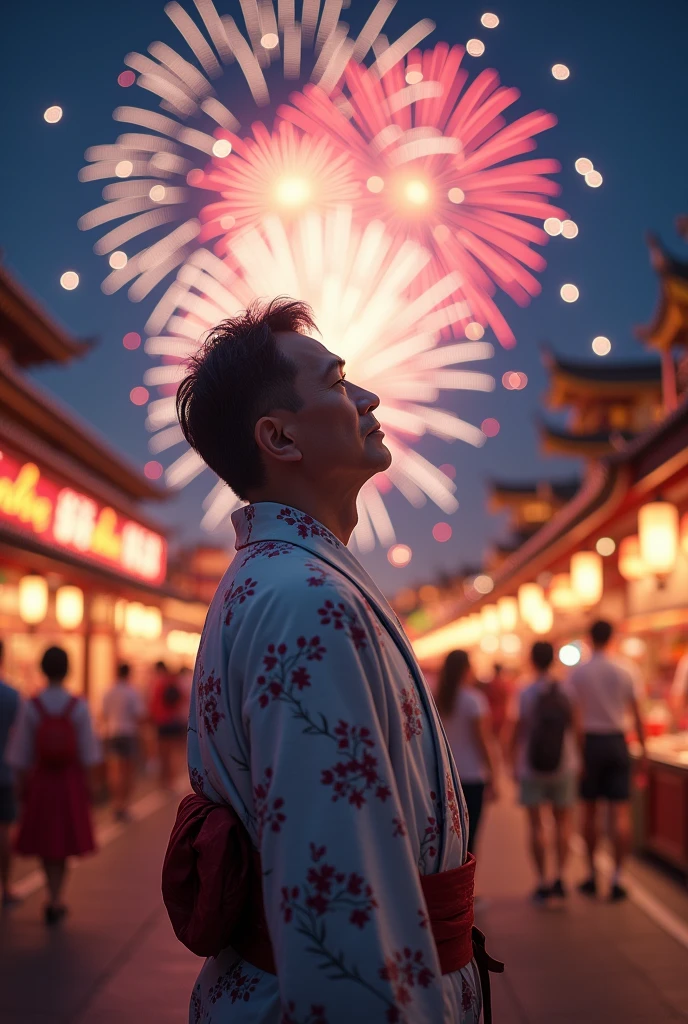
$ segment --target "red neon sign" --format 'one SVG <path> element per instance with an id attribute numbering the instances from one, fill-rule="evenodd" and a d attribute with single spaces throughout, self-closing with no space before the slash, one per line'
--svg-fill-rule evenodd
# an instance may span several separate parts
<path id="1" fill-rule="evenodd" d="M 133 520 L 123 517 L 110 507 L 101 505 L 93 499 L 68 487 L 62 487 L 43 475 L 34 462 L 19 463 L 3 452 L 0 456 L 0 520 L 57 548 L 76 553 L 92 561 L 152 584 L 163 583 L 166 571 L 166 542 L 164 538 Z"/>

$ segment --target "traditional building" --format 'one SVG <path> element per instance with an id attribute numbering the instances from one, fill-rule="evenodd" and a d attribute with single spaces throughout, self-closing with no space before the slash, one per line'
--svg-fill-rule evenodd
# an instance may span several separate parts
<path id="1" fill-rule="evenodd" d="M 593 360 L 564 359 L 545 349 L 542 359 L 549 372 L 549 387 L 545 397 L 546 408 L 554 412 L 569 411 L 566 426 L 557 426 L 542 418 L 539 425 L 543 453 L 595 459 L 613 452 L 656 423 L 663 415 L 661 366 L 658 362 L 645 359 L 631 362 L 607 362 L 597 357 Z"/>
<path id="2" fill-rule="evenodd" d="M 506 541 L 495 543 L 487 554 L 484 567 L 488 573 L 492 573 L 563 506 L 574 496 L 581 484 L 577 477 L 564 481 L 510 482 L 493 480 L 489 483 L 488 510 L 491 514 L 498 514 L 505 511 L 509 513 L 509 537 Z"/>
<path id="3" fill-rule="evenodd" d="M 637 334 L 646 345 L 660 353 L 662 370 L 663 397 L 666 413 L 676 408 L 678 396 L 688 391 L 688 262 L 675 257 L 666 250 L 656 236 L 648 235 L 648 243 L 651 263 L 659 278 L 660 286 L 659 300 L 654 316 L 649 324 L 637 328 Z M 688 237 L 688 218 L 680 218 L 678 226 L 684 237 Z M 678 349 L 678 374 L 675 358 Z"/>

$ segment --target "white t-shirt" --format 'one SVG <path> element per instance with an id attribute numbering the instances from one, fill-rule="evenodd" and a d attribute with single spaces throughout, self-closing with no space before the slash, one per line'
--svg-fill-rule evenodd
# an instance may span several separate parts
<path id="1" fill-rule="evenodd" d="M 682 656 L 677 665 L 671 688 L 671 695 L 676 699 L 685 700 L 688 695 L 688 653 Z"/>
<path id="2" fill-rule="evenodd" d="M 137 735 L 140 722 L 144 715 L 144 704 L 140 693 L 129 683 L 116 682 L 104 696 L 102 709 L 103 733 L 107 739 L 118 737 L 132 737 Z"/>
<path id="3" fill-rule="evenodd" d="M 40 714 L 31 699 L 22 702 L 19 716 L 11 737 L 6 757 L 7 762 L 17 769 L 25 770 L 33 764 L 35 754 L 34 750 L 35 736 L 40 718 Z M 71 718 L 76 734 L 81 765 L 89 766 L 99 763 L 102 759 L 101 747 L 94 733 L 90 712 L 84 699 L 78 698 L 71 713 Z M 38 698 L 48 714 L 59 715 L 63 713 L 73 696 L 61 686 L 49 686 L 42 691 Z"/>
<path id="4" fill-rule="evenodd" d="M 484 695 L 474 688 L 465 686 L 459 688 L 452 713 L 444 719 L 444 726 L 448 741 L 452 751 L 461 781 L 466 783 L 487 781 L 489 777 L 489 769 L 475 736 L 475 720 L 489 714 L 489 705 Z"/>
<path id="5" fill-rule="evenodd" d="M 518 733 L 515 769 L 518 780 L 545 779 L 549 780 L 576 773 L 579 766 L 579 754 L 573 725 L 565 732 L 560 763 L 556 773 L 540 773 L 534 770 L 529 763 L 528 752 L 533 715 L 538 698 L 555 681 L 549 677 L 540 677 L 519 692 L 517 717 L 520 724 Z M 573 697 L 566 685 L 556 683 L 571 701 Z"/>
<path id="6" fill-rule="evenodd" d="M 629 708 L 635 696 L 635 688 L 633 678 L 628 670 L 602 653 L 595 653 L 589 660 L 573 669 L 569 677 L 569 686 L 580 710 L 583 733 L 598 734 L 623 733 L 626 728 Z"/>

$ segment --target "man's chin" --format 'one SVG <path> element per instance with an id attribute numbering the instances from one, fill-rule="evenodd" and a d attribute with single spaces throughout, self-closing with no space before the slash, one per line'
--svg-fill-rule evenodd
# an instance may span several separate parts
<path id="1" fill-rule="evenodd" d="M 368 451 L 371 468 L 371 476 L 387 470 L 390 466 L 392 462 L 392 457 L 391 453 L 384 443 L 382 439 L 377 439 L 372 435 L 367 438 L 368 444 Z"/>

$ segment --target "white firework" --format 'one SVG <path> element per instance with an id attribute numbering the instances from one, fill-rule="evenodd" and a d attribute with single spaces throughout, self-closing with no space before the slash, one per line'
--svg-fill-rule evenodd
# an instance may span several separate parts
<path id="1" fill-rule="evenodd" d="M 381 32 L 397 0 L 378 0 L 357 37 L 349 36 L 349 26 L 339 19 L 345 0 L 302 0 L 300 21 L 293 0 L 240 0 L 244 23 L 243 31 L 229 14 L 220 16 L 212 0 L 194 0 L 198 22 L 174 0 L 164 10 L 178 30 L 190 59 L 163 42 L 152 42 L 146 55 L 133 52 L 124 61 L 137 75 L 137 85 L 158 98 L 159 111 L 133 105 L 115 108 L 113 119 L 134 127 L 111 144 L 91 147 L 85 154 L 88 164 L 78 174 L 83 182 L 115 179 L 102 190 L 105 202 L 79 219 L 81 230 L 109 226 L 93 247 L 96 254 L 110 256 L 111 271 L 101 286 L 108 295 L 129 284 L 129 299 L 139 302 L 198 247 L 201 227 L 193 212 L 189 182 L 204 175 L 198 164 L 229 153 L 227 140 L 214 135 L 220 128 L 236 133 L 242 128 L 236 111 L 250 109 L 249 124 L 257 110 L 272 102 L 265 71 L 281 61 L 286 79 L 315 82 L 328 94 L 335 88 L 349 60 L 374 60 L 373 67 L 402 59 L 434 29 L 434 23 L 424 18 L 391 44 Z M 122 247 L 138 248 L 142 235 L 148 235 L 148 244 L 129 255 Z M 225 77 L 231 64 L 238 65 L 240 77 Z"/>
<path id="2" fill-rule="evenodd" d="M 150 402 L 147 427 L 153 434 L 149 448 L 157 454 L 185 443 L 176 416 L 175 393 L 189 360 L 211 327 L 246 307 L 253 299 L 285 294 L 307 301 L 312 307 L 325 345 L 346 360 L 349 379 L 379 394 L 381 401 L 377 414 L 394 460 L 386 475 L 372 479 L 361 492 L 356 540 L 360 549 L 371 550 L 377 539 L 386 546 L 394 541 L 394 529 L 381 495 L 393 484 L 417 508 L 429 498 L 448 514 L 457 509 L 454 482 L 410 446 L 427 432 L 449 441 L 459 439 L 478 447 L 486 440 L 482 431 L 450 411 L 435 407 L 441 390 L 494 390 L 494 379 L 486 373 L 462 368 L 461 364 L 491 358 L 494 348 L 486 342 L 441 343 L 442 331 L 466 317 L 466 306 L 451 299 L 460 283 L 457 273 L 450 273 L 419 294 L 413 288 L 432 256 L 411 239 L 399 245 L 378 220 L 360 228 L 346 205 L 321 216 L 311 211 L 288 227 L 276 216 L 265 217 L 261 230 L 247 230 L 236 241 L 226 262 L 201 248 L 188 259 L 148 320 L 146 352 L 161 359 L 161 364 L 145 372 L 144 383 L 161 389 L 162 396 Z M 241 502 L 224 484 L 218 484 L 205 499 L 203 525 L 210 530 L 220 525 Z M 166 483 L 175 488 L 184 486 L 206 468 L 198 455 L 187 448 L 166 470 Z"/>

